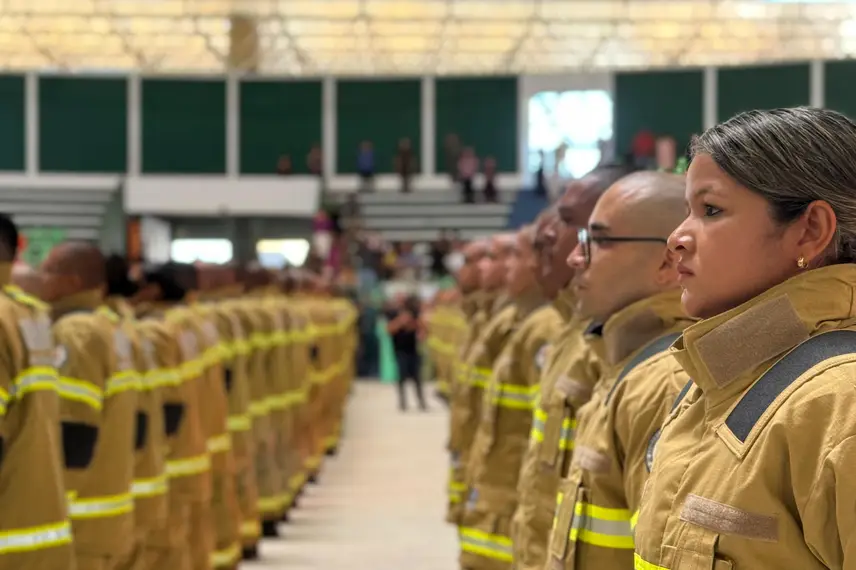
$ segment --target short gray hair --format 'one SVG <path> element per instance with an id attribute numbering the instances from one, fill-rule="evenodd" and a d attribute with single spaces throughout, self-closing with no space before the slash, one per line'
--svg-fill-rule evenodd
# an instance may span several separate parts
<path id="1" fill-rule="evenodd" d="M 756 110 L 742 113 L 694 138 L 690 149 L 692 157 L 702 154 L 709 155 L 719 167 L 737 182 L 769 201 L 773 219 L 782 225 L 791 222 L 804 213 L 810 203 L 817 200 L 825 201 L 832 207 L 837 219 L 837 230 L 830 253 L 832 263 L 856 263 L 856 124 L 840 112 L 817 108 L 799 107 L 762 111 Z"/>

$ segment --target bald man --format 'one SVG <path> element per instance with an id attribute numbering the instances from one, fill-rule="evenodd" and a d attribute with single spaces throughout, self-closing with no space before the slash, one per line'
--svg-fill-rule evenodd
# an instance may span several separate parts
<path id="1" fill-rule="evenodd" d="M 549 568 L 613 570 L 630 570 L 634 567 L 632 530 L 654 448 L 649 445 L 688 377 L 667 350 L 692 321 L 682 312 L 675 255 L 666 248 L 666 239 L 685 217 L 683 176 L 672 174 L 639 171 L 619 180 L 601 197 L 590 216 L 588 227 L 580 231 L 579 243 L 567 261 L 576 270 L 573 281 L 577 313 L 599 324 L 588 329 L 589 339 L 603 366 L 590 401 L 578 410 L 576 441 L 566 458 L 570 465 L 567 476 L 561 481 L 548 553 Z"/>
<path id="2" fill-rule="evenodd" d="M 44 300 L 50 304 L 54 321 L 53 330 L 59 350 L 57 365 L 60 376 L 61 416 L 64 433 L 65 477 L 67 491 L 71 494 L 70 511 L 78 570 L 114 570 L 128 556 L 134 543 L 134 529 L 132 485 L 134 470 L 135 450 L 144 439 L 145 424 L 137 420 L 137 399 L 140 379 L 134 363 L 130 339 L 100 310 L 106 290 L 105 261 L 97 246 L 84 242 L 68 242 L 55 247 L 42 265 Z"/>

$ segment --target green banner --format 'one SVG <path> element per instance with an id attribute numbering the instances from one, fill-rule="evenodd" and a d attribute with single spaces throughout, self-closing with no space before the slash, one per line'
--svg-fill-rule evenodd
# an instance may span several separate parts
<path id="1" fill-rule="evenodd" d="M 32 228 L 25 228 L 22 232 L 25 237 L 26 243 L 21 254 L 22 260 L 32 267 L 38 267 L 47 256 L 52 248 L 66 240 L 66 231 L 64 228 L 52 227 L 34 227 Z"/>

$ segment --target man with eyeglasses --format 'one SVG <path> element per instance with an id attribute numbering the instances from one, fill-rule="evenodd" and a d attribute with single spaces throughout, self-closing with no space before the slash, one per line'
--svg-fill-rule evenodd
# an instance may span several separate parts
<path id="1" fill-rule="evenodd" d="M 648 470 L 649 443 L 688 377 L 667 349 L 691 321 L 681 309 L 675 257 L 666 247 L 666 238 L 685 217 L 683 176 L 654 172 L 638 172 L 622 178 L 603 195 L 594 208 L 587 227 L 578 230 L 578 244 L 567 261 L 576 270 L 573 282 L 577 313 L 597 323 L 587 329 L 587 339 L 602 363 L 602 371 L 590 401 L 578 410 L 575 446 L 567 452 L 568 472 L 559 485 L 556 509 L 545 568 L 552 570 L 629 570 L 633 568 L 633 541 L 632 530 Z"/>

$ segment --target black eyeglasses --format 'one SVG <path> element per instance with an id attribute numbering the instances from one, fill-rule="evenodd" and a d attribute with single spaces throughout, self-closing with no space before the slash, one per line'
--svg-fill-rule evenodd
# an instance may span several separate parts
<path id="1" fill-rule="evenodd" d="M 586 267 L 590 265 L 591 261 L 592 243 L 600 244 L 609 243 L 646 242 L 667 244 L 667 239 L 658 237 L 634 236 L 592 236 L 588 229 L 584 228 L 578 230 L 578 242 L 582 251 Z"/>

